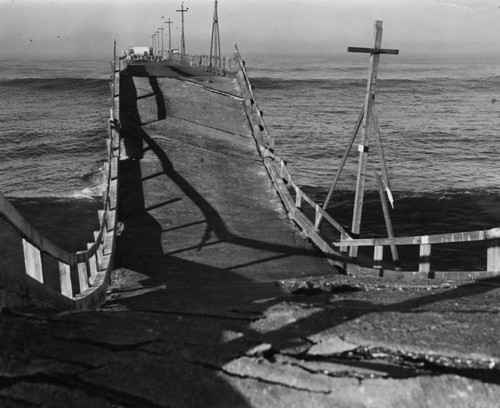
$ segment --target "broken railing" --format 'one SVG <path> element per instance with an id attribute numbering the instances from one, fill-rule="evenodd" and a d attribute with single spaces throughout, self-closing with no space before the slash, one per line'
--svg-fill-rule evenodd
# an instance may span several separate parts
<path id="1" fill-rule="evenodd" d="M 116 118 L 119 102 L 118 85 L 120 69 L 116 57 L 113 61 L 112 93 L 113 107 L 110 111 L 107 145 L 107 161 L 104 166 L 106 188 L 103 192 L 103 209 L 98 212 L 99 230 L 94 232 L 94 241 L 88 244 L 86 249 L 75 253 L 69 252 L 52 242 L 42 233 L 33 228 L 5 197 L 0 193 L 0 214 L 17 233 L 21 237 L 24 257 L 24 270 L 9 270 L 4 272 L 0 278 L 10 295 L 0 297 L 5 299 L 0 303 L 0 307 L 28 303 L 48 305 L 52 307 L 68 309 L 93 309 L 104 303 L 113 265 L 117 224 L 118 166 L 120 143 L 119 127 Z M 44 281 L 49 275 L 59 275 L 59 288 L 48 286 Z M 57 262 L 43 263 L 45 257 L 54 258 Z M 55 270 L 45 270 L 46 265 L 57 265 Z"/>
<path id="2" fill-rule="evenodd" d="M 259 109 L 245 66 L 237 47 L 235 57 L 237 65 L 236 77 L 243 95 L 245 107 L 248 119 L 252 127 L 254 137 L 264 164 L 279 195 L 291 219 L 298 224 L 307 237 L 313 241 L 327 256 L 335 264 L 343 266 L 343 253 L 330 244 L 329 239 L 315 225 L 316 220 L 321 217 L 328 223 L 336 234 L 343 239 L 347 239 L 349 235 L 346 230 L 319 205 L 302 190 L 295 182 L 287 167 L 286 162 L 273 153 L 274 141 L 270 136 L 263 119 L 263 111 Z M 308 215 L 311 211 L 314 215 L 312 221 Z"/>
<path id="3" fill-rule="evenodd" d="M 169 58 L 193 67 L 207 71 L 215 72 L 221 75 L 231 76 L 237 69 L 237 64 L 234 58 L 221 56 L 197 55 L 189 55 L 187 54 L 183 55 L 175 53 L 170 53 Z"/>
<path id="4" fill-rule="evenodd" d="M 476 278 L 500 275 L 500 227 L 487 230 L 416 236 L 385 238 L 343 239 L 333 244 L 340 248 L 353 247 L 373 247 L 373 268 L 362 268 L 357 265 L 356 269 L 350 268 L 349 270 L 377 276 L 391 276 L 396 277 L 405 275 L 412 276 L 435 278 L 457 277 L 468 278 Z M 432 268 L 431 257 L 433 245 L 454 244 L 475 242 L 486 241 L 486 270 L 476 271 L 437 271 Z M 384 270 L 383 265 L 384 261 L 383 255 L 386 246 L 418 246 L 418 271 L 404 271 L 388 268 Z"/>
<path id="5" fill-rule="evenodd" d="M 477 278 L 500 275 L 500 227 L 488 230 L 408 237 L 354 239 L 322 206 L 309 197 L 294 181 L 284 160 L 273 153 L 273 141 L 263 121 L 263 112 L 259 109 L 243 62 L 237 49 L 235 57 L 237 65 L 236 77 L 243 94 L 245 107 L 261 156 L 276 189 L 290 217 L 328 258 L 330 262 L 339 267 L 347 273 L 358 275 L 441 278 L 447 277 L 464 278 Z M 486 270 L 476 271 L 436 271 L 432 269 L 431 256 L 432 246 L 440 244 L 459 244 L 477 241 L 487 241 L 486 259 Z M 418 271 L 403 271 L 398 262 L 394 262 L 388 267 L 384 268 L 388 263 L 383 260 L 384 246 L 393 248 L 406 245 L 419 246 L 418 260 Z M 363 247 L 373 247 L 373 261 L 371 265 L 364 266 L 360 264 L 359 260 L 349 255 L 351 248 Z M 321 225 L 321 221 L 325 221 L 327 225 Z"/>

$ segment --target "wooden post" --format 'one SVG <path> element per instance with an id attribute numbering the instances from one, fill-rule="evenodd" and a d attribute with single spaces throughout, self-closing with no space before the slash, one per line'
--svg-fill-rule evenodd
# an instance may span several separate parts
<path id="1" fill-rule="evenodd" d="M 381 180 L 379 174 L 375 173 L 381 202 L 383 211 L 384 218 L 386 226 L 387 233 L 389 238 L 394 238 L 394 236 L 391 219 L 390 218 L 390 214 Z M 396 269 L 400 268 L 399 267 L 399 258 L 397 248 L 395 245 L 391 245 L 391 251 L 394 264 Z"/>
<path id="2" fill-rule="evenodd" d="M 300 209 L 302 206 L 302 192 L 299 187 L 295 187 L 295 191 L 296 195 L 295 204 L 296 208 Z"/>
<path id="3" fill-rule="evenodd" d="M 430 262 L 431 250 L 431 246 L 428 242 L 428 236 L 422 236 L 421 238 L 421 242 L 419 254 L 419 272 L 423 272 L 426 273 L 430 272 Z"/>
<path id="4" fill-rule="evenodd" d="M 23 243 L 24 257 L 26 273 L 31 277 L 42 283 L 44 282 L 43 275 L 42 262 L 40 250 L 34 246 L 27 240 L 23 239 Z"/>
<path id="5" fill-rule="evenodd" d="M 361 125 L 362 133 L 362 140 L 359 146 L 359 160 L 352 225 L 351 229 L 353 237 L 357 237 L 360 231 L 362 215 L 367 164 L 370 141 L 370 131 L 369 114 L 374 103 L 380 56 L 381 53 L 397 54 L 399 50 L 385 50 L 381 49 L 382 35 L 382 21 L 376 21 L 374 32 L 374 48 L 369 48 L 349 47 L 348 52 L 362 52 L 371 54 L 369 69 L 369 76 L 367 86 L 367 92 L 364 105 L 363 118 Z M 354 246 L 350 250 L 350 257 L 357 258 L 358 248 Z"/>
<path id="6" fill-rule="evenodd" d="M 71 269 L 70 265 L 65 264 L 61 262 L 59 262 L 59 269 L 60 281 L 61 293 L 65 296 L 71 298 L 73 297 L 73 291 L 71 281 Z"/>
<path id="7" fill-rule="evenodd" d="M 372 105 L 370 112 L 370 118 L 372 121 L 375 132 L 375 134 L 377 141 L 377 145 L 379 156 L 382 172 L 383 180 L 385 184 L 387 190 L 386 191 L 389 198 L 391 202 L 391 206 L 394 208 L 392 195 L 391 191 L 389 175 L 388 174 L 384 151 L 383 148 L 382 141 L 378 124 L 378 120 L 374 112 L 374 108 Z"/>
<path id="8" fill-rule="evenodd" d="M 382 246 L 374 246 L 374 250 L 373 265 L 374 268 L 381 269 L 382 267 L 383 257 L 383 253 L 384 247 Z"/>
<path id="9" fill-rule="evenodd" d="M 496 228 L 488 232 L 487 261 L 487 271 L 492 272 L 500 272 L 500 228 Z"/>

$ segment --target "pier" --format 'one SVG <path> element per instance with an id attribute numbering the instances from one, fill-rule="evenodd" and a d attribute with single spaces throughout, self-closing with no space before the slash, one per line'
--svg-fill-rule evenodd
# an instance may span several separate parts
<path id="1" fill-rule="evenodd" d="M 190 407 L 266 407 L 313 406 L 380 407 L 493 406 L 500 400 L 499 308 L 498 229 L 440 236 L 371 238 L 356 237 L 302 191 L 275 150 L 239 51 L 234 57 L 173 55 L 162 61 L 128 62 L 115 56 L 113 62 L 112 99 L 107 146 L 106 187 L 93 242 L 77 253 L 66 252 L 33 228 L 2 195 L 0 202 L 2 214 L 22 241 L 25 269 L 6 272 L 1 281 L 0 350 L 0 406 Z M 432 271 L 430 245 L 474 240 L 488 242 L 486 270 L 466 273 Z M 418 245 L 417 270 L 401 270 L 383 259 L 383 246 Z M 348 248 L 372 247 L 373 257 L 354 259 Z"/>

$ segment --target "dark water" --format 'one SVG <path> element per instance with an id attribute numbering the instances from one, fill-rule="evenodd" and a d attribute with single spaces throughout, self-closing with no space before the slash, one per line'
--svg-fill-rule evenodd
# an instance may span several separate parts
<path id="1" fill-rule="evenodd" d="M 500 224 L 499 126 L 500 122 L 500 101 L 500 59 L 483 58 L 465 59 L 425 59 L 383 55 L 380 69 L 380 80 L 377 85 L 376 109 L 383 141 L 396 208 L 391 214 L 396 236 L 428 234 L 491 228 Z M 84 245 L 92 228 L 92 216 L 80 218 L 80 213 L 99 208 L 102 185 L 102 167 L 105 160 L 106 123 L 109 113 L 109 61 L 2 61 L 0 67 L 0 192 L 14 199 L 32 221 L 40 220 L 55 241 L 61 227 L 63 236 L 79 236 L 78 243 L 62 241 L 68 247 Z M 320 203 L 324 199 L 364 100 L 368 63 L 366 54 L 301 59 L 297 58 L 248 58 L 246 64 L 269 131 L 275 138 L 275 152 L 286 160 L 296 181 Z M 380 167 L 376 153 L 370 155 L 367 183 L 367 197 L 362 226 L 362 236 L 385 236 L 381 208 L 373 175 Z M 354 147 L 332 201 L 331 213 L 346 225 L 350 226 L 358 153 Z M 77 221 L 63 224 L 59 215 Z M 58 209 L 53 214 L 44 213 L 49 208 Z"/>
<path id="2" fill-rule="evenodd" d="M 109 81 L 109 61 L 68 62 L 20 61 L 2 61 L 0 65 L 0 163 L 0 191 L 11 199 L 17 209 L 37 228 L 45 233 L 48 238 L 68 251 L 86 250 L 86 243 L 92 241 L 92 231 L 98 227 L 97 209 L 102 208 L 101 192 L 103 188 L 103 164 L 106 159 L 106 123 L 109 113 L 110 100 Z M 0 234 L 2 245 L 2 266 L 17 270 L 21 267 L 16 256 L 8 257 L 8 253 L 16 254 L 21 252 L 21 241 L 6 223 L 2 222 Z"/>

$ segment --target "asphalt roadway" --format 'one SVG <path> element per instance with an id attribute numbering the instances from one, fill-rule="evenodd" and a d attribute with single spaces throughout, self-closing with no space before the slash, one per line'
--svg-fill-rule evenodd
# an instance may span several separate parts
<path id="1" fill-rule="evenodd" d="M 4 309 L 0 316 L 0 407 L 500 407 L 500 279 L 460 282 L 436 280 L 410 281 L 350 277 L 338 274 L 289 222 L 257 154 L 235 80 L 170 63 L 137 66 L 121 79 L 121 126 L 125 142 L 120 164 L 120 219 L 124 228 L 117 244 L 116 266 L 107 302 L 99 311 L 58 313 L 37 309 Z"/>

